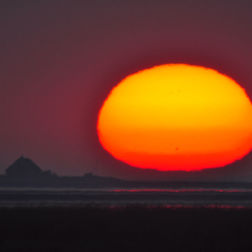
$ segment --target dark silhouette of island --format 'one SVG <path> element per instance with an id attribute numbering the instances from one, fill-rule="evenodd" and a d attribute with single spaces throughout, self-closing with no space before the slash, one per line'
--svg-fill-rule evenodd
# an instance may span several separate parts
<path id="1" fill-rule="evenodd" d="M 11 165 L 6 169 L 6 173 L 7 177 L 12 178 L 21 178 L 25 179 L 30 178 L 41 178 L 45 177 L 47 178 L 52 176 L 56 176 L 50 171 L 44 171 L 36 164 L 30 159 L 29 158 L 25 158 L 22 156 L 19 158 Z"/>
<path id="2" fill-rule="evenodd" d="M 215 169 L 209 169 L 198 172 L 169 172 L 170 179 L 165 181 L 139 181 L 127 180 L 111 177 L 98 176 L 91 173 L 87 173 L 82 176 L 59 176 L 51 171 L 49 170 L 43 170 L 34 162 L 30 159 L 22 156 L 18 159 L 6 169 L 5 174 L 0 176 L 0 187 L 29 187 L 40 188 L 44 187 L 57 188 L 168 188 L 213 187 L 226 188 L 241 187 L 252 188 L 252 183 L 248 182 L 240 182 L 229 180 L 227 174 L 233 174 L 233 176 L 237 176 L 241 165 L 247 165 L 249 171 L 252 169 L 252 154 L 249 154 L 244 160 L 235 162 L 235 163 L 227 167 Z M 150 173 L 153 171 L 145 171 Z"/>
<path id="3" fill-rule="evenodd" d="M 4 175 L 0 176 L 0 187 L 72 187 L 76 188 L 85 187 L 104 187 L 113 186 L 120 187 L 124 181 L 119 179 L 107 177 L 98 176 L 88 173 L 83 176 L 59 176 L 49 170 L 44 171 L 34 162 L 30 159 L 22 156 L 7 168 Z"/>

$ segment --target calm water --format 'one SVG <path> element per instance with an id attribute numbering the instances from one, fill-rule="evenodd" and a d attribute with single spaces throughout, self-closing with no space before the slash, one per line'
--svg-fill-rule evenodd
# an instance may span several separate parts
<path id="1" fill-rule="evenodd" d="M 252 208 L 252 189 L 218 189 L 214 188 L 208 189 L 203 188 L 199 189 L 115 189 L 36 189 L 0 189 L 0 207 L 25 207 L 54 206 L 88 206 L 111 207 L 135 205 L 143 205 L 149 207 L 207 207 L 230 208 Z"/>

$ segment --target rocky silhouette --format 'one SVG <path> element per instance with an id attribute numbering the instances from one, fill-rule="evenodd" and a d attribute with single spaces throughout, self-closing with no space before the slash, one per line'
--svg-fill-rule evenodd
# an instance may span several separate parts
<path id="1" fill-rule="evenodd" d="M 0 187 L 63 187 L 72 187 L 76 188 L 85 187 L 96 187 L 119 186 L 124 186 L 124 181 L 119 179 L 107 177 L 97 176 L 91 173 L 88 173 L 82 176 L 59 176 L 49 170 L 44 171 L 32 160 L 23 156 L 21 156 L 10 165 L 6 170 L 4 175 L 0 176 Z"/>
<path id="2" fill-rule="evenodd" d="M 21 156 L 6 169 L 5 175 L 0 176 L 0 187 L 36 187 L 81 188 L 147 188 L 191 187 L 211 187 L 215 186 L 220 187 L 236 187 L 243 186 L 252 188 L 252 183 L 244 181 L 242 182 L 238 182 L 232 178 L 238 178 L 241 174 L 240 170 L 246 171 L 248 173 L 252 173 L 252 152 L 246 157 L 226 167 L 215 169 L 210 169 L 198 172 L 189 173 L 185 172 L 169 172 L 169 178 L 165 181 L 156 180 L 154 175 L 152 181 L 134 181 L 118 179 L 118 178 L 98 176 L 91 173 L 87 173 L 82 176 L 59 176 L 49 170 L 42 170 L 35 162 L 28 158 Z M 153 171 L 149 170 L 145 171 L 150 173 Z"/>
<path id="3" fill-rule="evenodd" d="M 53 177 L 51 176 L 55 177 L 56 175 L 57 174 L 53 174 L 50 170 L 44 171 L 35 163 L 30 159 L 22 156 L 19 158 L 12 164 L 7 168 L 5 172 L 7 177 L 11 178 L 22 179 L 35 179 Z"/>
<path id="4" fill-rule="evenodd" d="M 9 177 L 18 178 L 37 177 L 41 176 L 43 172 L 39 166 L 34 163 L 31 159 L 25 158 L 22 156 L 19 158 L 12 164 L 6 169 L 6 175 Z"/>

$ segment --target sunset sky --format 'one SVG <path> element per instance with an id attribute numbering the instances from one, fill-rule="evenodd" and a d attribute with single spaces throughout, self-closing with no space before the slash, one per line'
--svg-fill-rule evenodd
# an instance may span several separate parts
<path id="1" fill-rule="evenodd" d="M 104 175 L 122 176 L 134 178 L 136 173 L 134 169 L 112 158 L 100 145 L 96 131 L 97 118 L 99 110 L 110 91 L 122 78 L 139 70 L 157 65 L 171 63 L 185 63 L 204 66 L 219 70 L 236 80 L 247 92 L 248 96 L 252 99 L 252 76 L 251 72 L 252 38 L 251 28 L 252 22 L 251 9 L 252 1 L 165 1 L 161 0 L 151 1 L 144 0 L 114 1 L 64 1 L 5 1 L 0 3 L 0 30 L 1 34 L 0 49 L 1 60 L 0 75 L 0 117 L 1 121 L 0 134 L 0 173 L 4 172 L 7 166 L 22 154 L 31 158 L 44 169 L 51 169 L 59 174 L 80 175 L 90 171 Z"/>

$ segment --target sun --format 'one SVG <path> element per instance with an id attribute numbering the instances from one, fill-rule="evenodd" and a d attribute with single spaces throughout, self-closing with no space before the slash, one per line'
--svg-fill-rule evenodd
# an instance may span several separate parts
<path id="1" fill-rule="evenodd" d="M 212 69 L 199 66 L 180 64 L 166 64 L 143 70 L 128 76 L 112 89 L 100 110 L 98 117 L 97 130 L 101 145 L 114 157 L 132 166 L 145 169 L 154 169 L 162 171 L 193 171 L 221 167 L 240 159 L 251 151 L 252 147 L 252 104 L 244 89 L 231 78 Z"/>

